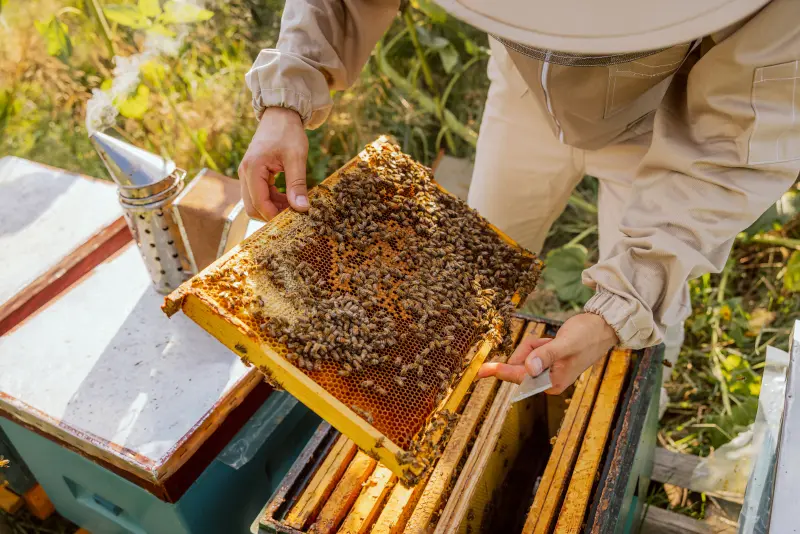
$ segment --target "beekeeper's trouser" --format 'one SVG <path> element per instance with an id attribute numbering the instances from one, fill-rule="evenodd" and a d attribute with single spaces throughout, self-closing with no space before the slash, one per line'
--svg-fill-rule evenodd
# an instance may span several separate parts
<path id="1" fill-rule="evenodd" d="M 492 50 L 488 73 L 491 83 L 480 130 L 474 171 L 467 202 L 489 220 L 529 250 L 539 253 L 552 225 L 563 211 L 574 188 L 586 174 L 599 179 L 598 213 L 599 255 L 604 258 L 622 236 L 618 228 L 628 199 L 636 170 L 650 143 L 651 131 L 644 132 L 631 140 L 597 150 L 581 150 L 561 143 L 555 136 L 549 124 L 549 119 L 528 91 L 527 86 L 517 71 L 503 46 L 490 38 Z M 683 341 L 683 321 L 667 329 L 664 338 L 666 349 L 665 357 L 674 363 Z"/>

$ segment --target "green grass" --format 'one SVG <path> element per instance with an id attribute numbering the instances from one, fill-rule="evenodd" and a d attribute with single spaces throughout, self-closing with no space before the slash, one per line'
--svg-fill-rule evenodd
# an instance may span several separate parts
<path id="1" fill-rule="evenodd" d="M 752 421 L 766 345 L 786 348 L 792 320 L 800 315 L 800 262 L 800 223 L 796 209 L 800 195 L 795 191 L 738 240 L 724 274 L 705 276 L 691 283 L 694 312 L 687 324 L 687 340 L 667 387 L 671 401 L 658 436 L 662 447 L 705 457 Z M 472 158 L 488 84 L 485 72 L 489 53 L 485 35 L 451 18 L 426 1 L 411 1 L 377 48 L 352 90 L 335 95 L 335 109 L 326 125 L 310 133 L 309 182 L 318 182 L 381 133 L 394 135 L 407 153 L 430 165 L 441 148 L 456 156 Z M 106 175 L 88 140 L 83 117 L 93 89 L 108 87 L 115 74 L 112 53 L 127 57 L 142 51 L 147 33 L 100 17 L 96 9 L 111 3 L 105 0 L 37 0 L 30 2 L 0 2 L 0 155 L 14 155 L 95 176 Z M 139 97 L 118 100 L 123 112 L 114 123 L 115 133 L 150 150 L 168 155 L 192 174 L 208 166 L 234 177 L 255 126 L 244 76 L 259 49 L 275 45 L 282 4 L 279 0 L 235 0 L 228 2 L 208 2 L 212 18 L 184 25 L 165 23 L 166 30 L 186 33 L 176 55 L 155 57 L 144 68 L 137 88 Z M 573 266 L 596 260 L 596 181 L 587 177 L 578 187 L 569 207 L 552 228 L 545 247 L 552 265 L 564 265 L 563 245 L 580 244 L 584 249 L 568 254 Z M 585 295 L 563 287 L 564 281 L 551 276 L 528 306 L 535 311 L 562 318 L 579 310 Z M 688 502 L 689 510 L 699 510 L 697 503 Z"/>

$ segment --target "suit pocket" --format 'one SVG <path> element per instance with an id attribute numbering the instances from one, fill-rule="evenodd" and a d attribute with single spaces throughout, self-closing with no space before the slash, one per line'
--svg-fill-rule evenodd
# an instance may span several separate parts
<path id="1" fill-rule="evenodd" d="M 640 98 L 670 78 L 680 67 L 687 56 L 691 45 L 688 43 L 674 46 L 661 52 L 633 61 L 608 67 L 608 82 L 604 114 L 604 118 L 610 118 L 622 110 L 636 104 Z M 663 87 L 663 93 L 666 89 L 668 81 Z M 652 110 L 642 110 L 644 114 Z"/>
<path id="2" fill-rule="evenodd" d="M 755 114 L 755 121 L 749 144 L 748 163 L 753 165 L 775 163 L 800 159 L 800 60 L 777 65 L 758 68 L 755 72 L 751 97 L 752 104 Z"/>

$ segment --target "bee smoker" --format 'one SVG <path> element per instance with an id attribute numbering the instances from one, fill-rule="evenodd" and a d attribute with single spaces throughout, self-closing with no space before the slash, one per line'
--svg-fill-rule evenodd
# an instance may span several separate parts
<path id="1" fill-rule="evenodd" d="M 186 247 L 172 213 L 171 205 L 184 188 L 186 172 L 180 169 L 171 161 L 124 142 L 101 132 L 94 132 L 90 138 L 113 180 L 118 185 L 118 197 L 128 225 L 156 289 L 159 293 L 166 294 L 176 288 L 191 275 Z"/>
<path id="2" fill-rule="evenodd" d="M 167 295 L 192 275 L 199 272 L 242 240 L 245 236 L 249 219 L 244 209 L 238 181 L 205 168 L 187 184 L 186 172 L 178 168 L 172 161 L 139 148 L 101 132 L 95 132 L 89 137 L 118 188 L 118 194 L 128 225 L 157 291 Z"/>

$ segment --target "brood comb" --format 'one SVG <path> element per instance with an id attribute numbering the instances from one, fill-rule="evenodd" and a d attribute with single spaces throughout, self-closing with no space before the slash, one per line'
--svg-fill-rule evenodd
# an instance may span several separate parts
<path id="1" fill-rule="evenodd" d="M 170 316 L 180 309 L 251 365 L 256 365 L 270 383 L 290 393 L 398 475 L 407 484 L 414 484 L 437 456 L 441 437 L 448 431 L 480 365 L 501 337 L 509 315 L 536 284 L 542 262 L 497 230 L 466 205 L 437 186 L 427 168 L 415 162 L 382 137 L 310 192 L 311 207 L 307 215 L 287 210 L 166 298 L 164 310 Z"/>

